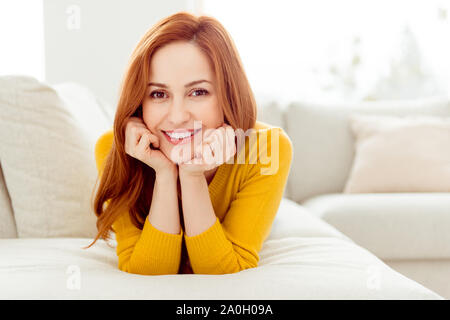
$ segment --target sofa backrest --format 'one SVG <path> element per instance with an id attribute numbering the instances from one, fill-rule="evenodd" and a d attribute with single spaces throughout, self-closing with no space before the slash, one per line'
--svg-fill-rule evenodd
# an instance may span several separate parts
<path id="1" fill-rule="evenodd" d="M 258 108 L 257 113 L 257 120 L 264 122 L 273 126 L 283 128 L 287 133 L 283 110 L 281 105 L 275 101 L 267 101 L 261 100 L 263 101 L 257 101 Z M 289 184 L 287 184 L 283 193 L 283 197 L 291 199 L 290 195 Z"/>
<path id="2" fill-rule="evenodd" d="M 283 110 L 284 120 L 284 127 L 292 141 L 294 149 L 293 161 L 288 182 L 289 198 L 299 203 L 313 196 L 329 193 L 339 193 L 343 191 L 347 179 L 351 170 L 354 154 L 354 139 L 347 120 L 350 113 L 390 115 L 396 116 L 419 115 L 450 116 L 450 105 L 448 97 L 437 97 L 411 101 L 376 101 L 356 103 L 326 104 L 298 102 L 291 103 Z"/>
<path id="3" fill-rule="evenodd" d="M 0 76 L 0 151 L 1 167 L 3 175 L 0 181 L 0 204 L 5 204 L 0 211 L 0 237 L 36 238 L 57 237 L 94 237 L 97 232 L 95 223 L 96 219 L 92 206 L 91 197 L 96 182 L 97 174 L 94 156 L 95 143 L 100 135 L 111 128 L 111 120 L 93 93 L 83 86 L 73 83 L 67 83 L 54 86 L 31 77 L 18 75 Z"/>
<path id="4" fill-rule="evenodd" d="M 15 223 L 14 215 L 9 194 L 7 189 L 6 184 L 0 162 L 0 239 L 5 238 L 17 238 L 17 229 Z"/>

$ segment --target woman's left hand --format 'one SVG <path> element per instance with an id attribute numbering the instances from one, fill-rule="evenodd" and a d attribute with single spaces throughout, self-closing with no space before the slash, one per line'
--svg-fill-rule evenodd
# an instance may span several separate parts
<path id="1" fill-rule="evenodd" d="M 196 146 L 194 152 L 194 157 L 187 161 L 179 163 L 179 175 L 203 175 L 205 171 L 208 171 L 213 169 L 228 161 L 232 157 L 236 154 L 235 131 L 230 125 L 224 123 L 222 126 L 209 132 L 200 145 Z"/>

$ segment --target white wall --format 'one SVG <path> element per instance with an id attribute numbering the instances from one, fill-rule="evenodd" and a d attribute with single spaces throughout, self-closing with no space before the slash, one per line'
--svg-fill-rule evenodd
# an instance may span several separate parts
<path id="1" fill-rule="evenodd" d="M 43 16 L 43 0 L 0 0 L 0 76 L 15 74 L 16 75 L 25 75 L 34 77 L 41 81 L 45 79 L 44 43 Z"/>
<path id="2" fill-rule="evenodd" d="M 115 109 L 119 94 L 118 90 L 130 55 L 135 46 L 144 33 L 157 21 L 169 15 L 179 11 L 191 11 L 193 0 L 172 0 L 168 1 L 146 0 L 94 0 L 44 0 L 45 75 L 47 83 L 54 84 L 67 81 L 74 81 L 82 84 L 93 90 L 95 94 L 104 99 Z"/>

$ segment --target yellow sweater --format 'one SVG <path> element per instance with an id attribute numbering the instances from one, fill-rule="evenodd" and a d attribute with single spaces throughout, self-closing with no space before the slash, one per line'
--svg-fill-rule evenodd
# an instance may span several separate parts
<path id="1" fill-rule="evenodd" d="M 151 275 L 186 273 L 207 274 L 220 274 L 233 273 L 257 266 L 259 259 L 258 253 L 269 233 L 284 191 L 290 169 L 293 153 L 292 142 L 283 129 L 258 121 L 255 126 L 257 143 L 249 143 L 252 139 L 246 137 L 244 161 L 243 147 L 235 157 L 233 164 L 227 163 L 220 165 L 208 187 L 211 201 L 217 218 L 215 224 L 202 233 L 191 237 L 186 235 L 182 225 L 180 234 L 170 234 L 157 229 L 146 218 L 142 231 L 132 224 L 127 211 L 113 223 L 117 244 L 118 266 L 120 270 L 132 273 Z M 113 131 L 109 130 L 98 139 L 95 149 L 95 156 L 98 171 L 101 175 L 104 160 L 111 148 L 113 141 Z M 272 150 L 272 138 L 275 143 Z"/>

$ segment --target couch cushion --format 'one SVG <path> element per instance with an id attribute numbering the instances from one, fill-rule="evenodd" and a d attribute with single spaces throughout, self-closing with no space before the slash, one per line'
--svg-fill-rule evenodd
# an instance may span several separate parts
<path id="1" fill-rule="evenodd" d="M 257 120 L 271 125 L 277 127 L 283 128 L 286 132 L 286 127 L 283 114 L 283 110 L 278 102 L 271 100 L 258 99 L 257 104 Z M 290 198 L 289 184 L 287 184 L 284 190 L 283 197 Z"/>
<path id="2" fill-rule="evenodd" d="M 270 233 L 269 238 L 274 239 L 279 239 L 289 237 L 331 237 L 338 238 L 352 242 L 352 240 L 332 226 L 313 214 L 305 208 L 292 200 L 286 198 L 282 198 L 276 217 L 273 222 Z"/>
<path id="3" fill-rule="evenodd" d="M 260 253 L 259 266 L 232 274 L 216 275 L 186 274 L 149 276 L 126 273 L 118 269 L 114 240 L 109 245 L 100 239 L 92 248 L 81 249 L 90 243 L 90 239 L 76 238 L 32 239 L 10 239 L 0 240 L 0 299 L 206 299 L 416 299 L 442 299 L 439 295 L 396 272 L 366 250 L 341 236 L 338 232 L 296 205 L 283 199 L 271 233 L 264 243 Z"/>
<path id="4" fill-rule="evenodd" d="M 282 107 L 275 101 L 270 100 L 268 101 L 262 101 L 258 103 L 257 120 L 267 123 L 271 124 L 271 125 L 285 129 L 285 124 Z"/>
<path id="5" fill-rule="evenodd" d="M 331 194 L 314 197 L 302 203 L 304 207 L 346 235 L 359 245 L 367 249 L 383 260 L 450 258 L 450 193 L 375 193 L 373 194 Z"/>
<path id="6" fill-rule="evenodd" d="M 1 168 L 1 163 L 0 166 L 0 238 L 17 238 L 17 232 L 10 198 L 4 178 L 3 172 Z"/>
<path id="7" fill-rule="evenodd" d="M 350 175 L 343 192 L 348 193 L 431 192 L 450 192 L 450 117 L 414 116 L 395 117 L 390 116 L 351 114 L 349 118 L 350 125 L 356 140 L 355 147 L 355 157 Z"/>
<path id="8" fill-rule="evenodd" d="M 450 107 L 448 99 L 438 98 L 428 98 L 423 100 L 405 101 L 396 101 L 329 104 L 307 103 L 299 102 L 291 103 L 284 115 L 288 134 L 292 141 L 294 149 L 292 165 L 288 183 L 291 198 L 298 202 L 305 200 L 310 197 L 322 194 L 342 192 L 350 172 L 354 156 L 354 139 L 348 121 L 348 115 L 352 113 L 388 115 L 402 116 L 407 115 L 417 115 L 450 116 Z"/>
<path id="9" fill-rule="evenodd" d="M 96 218 L 91 208 L 91 197 L 97 176 L 94 155 L 95 143 L 101 133 L 109 129 L 110 123 L 98 108 L 96 100 L 80 86 L 71 85 L 71 95 L 66 88 L 60 92 L 46 83 L 42 83 L 33 78 L 22 76 L 0 76 L 0 158 L 14 213 L 19 237 L 93 237 L 96 233 Z M 76 115 L 80 113 L 83 109 L 86 123 L 90 119 L 89 125 L 82 122 Z"/>
<path id="10" fill-rule="evenodd" d="M 401 260 L 383 261 L 389 266 L 407 277 L 416 281 L 437 293 L 446 299 L 450 299 L 450 259 L 423 259 L 421 260 L 415 259 L 409 260 Z"/>

